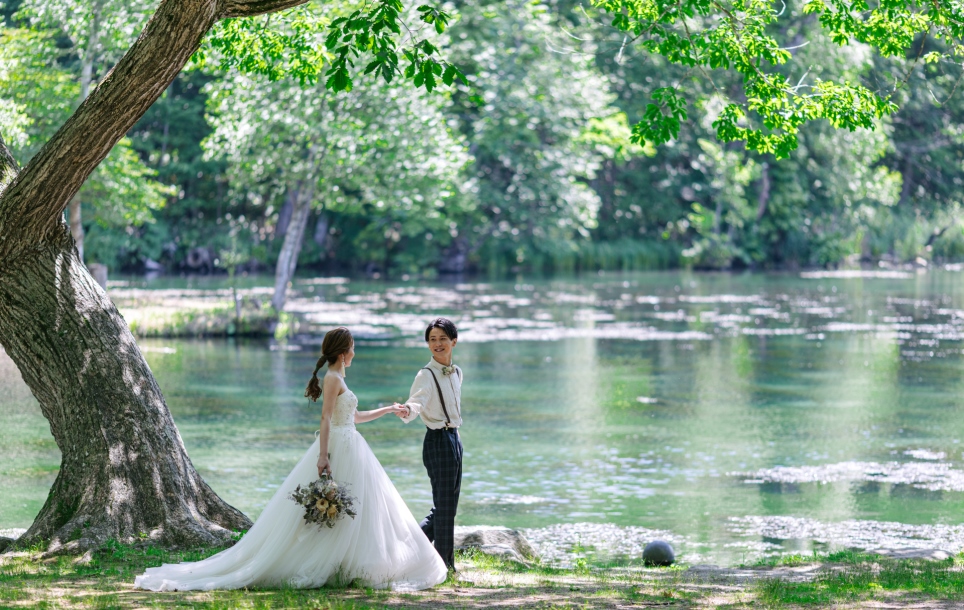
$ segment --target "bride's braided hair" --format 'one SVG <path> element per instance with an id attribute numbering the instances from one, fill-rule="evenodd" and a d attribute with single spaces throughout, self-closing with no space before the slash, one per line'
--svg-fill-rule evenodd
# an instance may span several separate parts
<path id="1" fill-rule="evenodd" d="M 322 343 L 322 353 L 317 363 L 304 395 L 314 402 L 322 395 L 322 389 L 317 374 L 323 366 L 334 364 L 342 354 L 348 352 L 353 344 L 353 338 L 350 331 L 344 327 L 338 327 L 326 333 Z"/>

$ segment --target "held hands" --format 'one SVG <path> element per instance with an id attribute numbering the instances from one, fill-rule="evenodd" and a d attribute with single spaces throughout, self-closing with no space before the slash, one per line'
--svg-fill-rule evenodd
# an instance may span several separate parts
<path id="1" fill-rule="evenodd" d="M 400 418 L 404 418 L 410 416 L 410 408 L 406 405 L 395 403 L 390 407 L 392 413 L 396 414 Z"/>

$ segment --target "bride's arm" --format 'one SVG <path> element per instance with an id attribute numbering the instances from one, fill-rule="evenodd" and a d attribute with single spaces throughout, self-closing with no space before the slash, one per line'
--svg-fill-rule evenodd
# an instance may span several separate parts
<path id="1" fill-rule="evenodd" d="M 328 449 L 330 428 L 330 424 L 337 400 L 339 394 L 340 386 L 339 380 L 332 376 L 326 375 L 323 381 L 323 402 L 321 418 L 319 429 L 319 457 L 317 466 L 320 477 L 324 471 L 330 473 L 329 454 Z"/>
<path id="2" fill-rule="evenodd" d="M 372 421 L 390 413 L 403 413 L 408 411 L 403 405 L 391 405 L 385 407 L 364 411 L 356 411 L 354 415 L 354 422 L 357 424 Z"/>

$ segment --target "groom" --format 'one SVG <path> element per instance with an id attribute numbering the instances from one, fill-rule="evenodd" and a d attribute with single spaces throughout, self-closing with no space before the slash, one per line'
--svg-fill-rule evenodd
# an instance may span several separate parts
<path id="1" fill-rule="evenodd" d="M 454 524 L 461 485 L 463 448 L 457 430 L 461 423 L 461 394 L 462 370 L 452 362 L 452 353 L 457 341 L 457 327 L 447 318 L 437 318 L 430 323 L 425 332 L 425 340 L 433 358 L 418 372 L 411 389 L 409 398 L 403 406 L 409 411 L 397 414 L 406 424 L 420 416 L 427 429 L 423 445 L 423 461 L 431 481 L 434 507 L 419 526 L 435 547 L 449 570 L 454 571 Z"/>

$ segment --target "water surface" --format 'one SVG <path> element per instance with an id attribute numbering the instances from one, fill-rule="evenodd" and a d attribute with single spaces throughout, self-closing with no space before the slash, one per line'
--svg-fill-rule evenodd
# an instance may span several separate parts
<path id="1" fill-rule="evenodd" d="M 682 273 L 608 274 L 565 279 L 482 283 L 377 282 L 303 279 L 290 308 L 309 320 L 308 333 L 288 341 L 142 340 L 196 468 L 219 494 L 254 519 L 312 440 L 321 408 L 301 397 L 326 326 L 346 323 L 359 337 L 355 362 L 346 379 L 365 409 L 405 398 L 414 374 L 430 357 L 419 336 L 432 314 L 449 314 L 461 327 L 456 359 L 465 372 L 464 411 L 465 476 L 458 523 L 524 527 L 549 557 L 566 557 L 573 547 L 631 553 L 655 534 L 674 541 L 688 561 L 740 562 L 768 553 L 807 552 L 838 547 L 936 547 L 959 551 L 964 544 L 964 400 L 962 396 L 964 300 L 959 271 L 923 273 L 734 275 Z M 8 357 L 0 358 L 0 528 L 26 527 L 42 505 L 60 458 L 43 417 Z M 419 456 L 423 428 L 388 418 L 359 427 L 418 518 L 430 507 L 430 491 Z M 184 288 L 184 281 L 173 279 L 145 287 Z M 116 291 L 145 288 L 134 282 L 112 287 Z"/>

